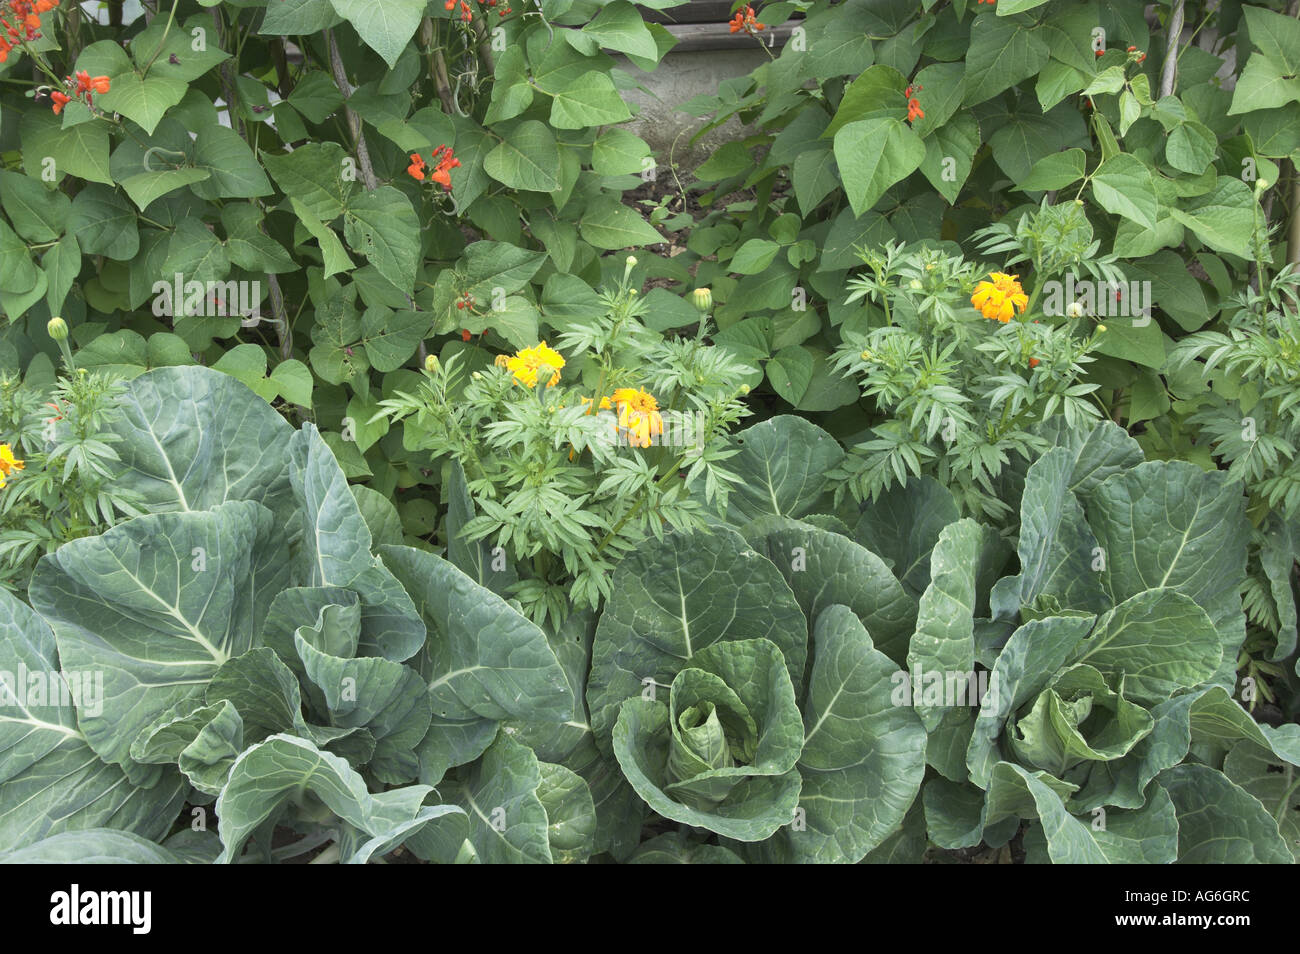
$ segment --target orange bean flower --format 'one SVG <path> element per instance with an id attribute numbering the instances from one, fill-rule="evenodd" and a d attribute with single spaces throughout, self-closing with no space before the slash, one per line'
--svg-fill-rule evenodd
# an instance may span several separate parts
<path id="1" fill-rule="evenodd" d="M 752 34 L 765 29 L 765 24 L 757 21 L 755 12 L 752 6 L 747 5 L 742 11 L 737 11 L 729 24 L 729 32 L 734 34 L 742 30 Z"/>

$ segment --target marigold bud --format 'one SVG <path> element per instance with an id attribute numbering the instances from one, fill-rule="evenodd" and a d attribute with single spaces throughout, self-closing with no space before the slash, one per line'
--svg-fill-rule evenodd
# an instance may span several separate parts
<path id="1" fill-rule="evenodd" d="M 1101 332 L 1105 332 L 1107 329 L 1106 325 L 1102 324 L 1097 324 L 1097 331 Z"/>
<path id="2" fill-rule="evenodd" d="M 869 350 L 863 350 L 860 355 L 861 360 L 866 361 L 872 360 L 873 356 L 872 352 Z"/>
<path id="3" fill-rule="evenodd" d="M 65 321 L 60 317 L 56 316 L 51 318 L 47 324 L 47 331 L 50 337 L 57 341 L 65 340 L 68 336 L 68 327 Z"/>
<path id="4" fill-rule="evenodd" d="M 1078 318 L 1084 315 L 1084 309 L 1082 304 L 1078 302 L 1073 302 L 1067 307 L 1066 312 L 1069 318 Z"/>
<path id="5" fill-rule="evenodd" d="M 909 283 L 909 288 L 912 290 L 920 290 L 922 287 L 922 282 L 918 279 L 912 279 Z"/>
<path id="6" fill-rule="evenodd" d="M 739 392 L 742 396 L 749 395 L 751 388 L 747 385 L 741 385 Z"/>
<path id="7" fill-rule="evenodd" d="M 426 357 L 424 364 L 425 370 L 430 373 L 435 373 L 439 366 L 439 358 L 435 355 L 431 354 Z"/>
<path id="8" fill-rule="evenodd" d="M 630 255 L 626 257 L 625 263 L 628 268 L 634 268 L 637 264 L 637 259 L 633 256 Z"/>
<path id="9" fill-rule="evenodd" d="M 474 380 L 481 380 L 482 377 L 481 372 L 476 371 L 471 373 L 471 378 Z"/>
<path id="10" fill-rule="evenodd" d="M 692 300 L 695 308 L 702 314 L 706 314 L 712 309 L 713 303 L 712 293 L 710 288 L 696 288 L 692 294 Z"/>

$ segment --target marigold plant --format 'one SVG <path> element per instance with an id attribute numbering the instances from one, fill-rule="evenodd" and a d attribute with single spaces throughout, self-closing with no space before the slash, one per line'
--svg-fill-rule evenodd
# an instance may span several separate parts
<path id="1" fill-rule="evenodd" d="M 463 470 L 477 516 L 455 530 L 467 541 L 484 541 L 507 551 L 518 577 L 507 589 L 533 618 L 561 621 L 572 608 L 595 608 L 616 584 L 616 562 L 648 536 L 661 536 L 666 529 L 700 527 L 725 506 L 735 477 L 724 465 L 735 449 L 726 447 L 725 434 L 748 412 L 741 400 L 747 368 L 724 350 L 695 337 L 664 337 L 645 326 L 646 302 L 629 283 L 631 264 L 618 286 L 602 294 L 605 316 L 590 322 L 573 322 L 553 347 L 544 341 L 512 354 L 500 354 L 482 371 L 467 372 L 463 355 L 426 363 L 426 377 L 419 389 L 381 402 L 382 414 L 404 422 L 407 445 Z"/>
<path id="2" fill-rule="evenodd" d="M 1102 416 L 1092 396 L 1098 385 L 1081 381 L 1100 332 L 1089 327 L 1089 318 L 1054 317 L 1026 311 L 1029 300 L 1014 275 L 992 271 L 992 281 L 976 281 L 977 265 L 929 245 L 912 246 L 889 243 L 883 250 L 862 253 L 869 272 L 850 281 L 849 301 L 869 300 L 869 326 L 847 330 L 835 364 L 855 376 L 874 413 L 872 426 L 833 475 L 841 481 L 839 492 L 873 500 L 889 487 L 929 473 L 950 486 L 965 512 L 1005 519 L 1010 513 L 999 492 L 998 479 L 1009 466 L 1019 467 L 1050 445 L 1040 427 L 1057 415 L 1073 428 Z"/>

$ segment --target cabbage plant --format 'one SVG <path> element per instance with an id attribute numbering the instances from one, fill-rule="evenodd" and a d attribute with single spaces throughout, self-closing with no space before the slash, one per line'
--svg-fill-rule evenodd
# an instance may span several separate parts
<path id="1" fill-rule="evenodd" d="M 25 601 L 0 592 L 0 861 L 277 862 L 314 851 L 318 859 L 364 864 L 400 850 L 439 863 L 902 863 L 965 848 L 1017 844 L 1031 863 L 1292 862 L 1300 845 L 1300 726 L 1257 723 L 1240 703 L 1235 667 L 1246 633 L 1241 599 L 1250 531 L 1240 484 L 1182 462 L 1149 461 L 1115 424 L 1043 432 L 1052 448 L 1026 467 L 1008 471 L 1001 492 L 1020 519 L 1011 537 L 960 513 L 954 496 L 930 478 L 891 488 L 869 504 L 837 504 L 832 475 L 845 452 L 831 436 L 802 418 L 773 417 L 734 436 L 730 464 L 741 478 L 723 521 L 646 540 L 619 562 L 600 610 L 574 609 L 556 629 L 542 629 L 493 588 L 528 574 L 527 564 L 506 565 L 462 530 L 475 516 L 462 471 L 448 469 L 447 553 L 402 536 L 390 502 L 349 482 L 314 427 L 293 428 L 245 385 L 215 370 L 189 367 L 146 371 L 125 388 L 117 428 L 121 487 L 146 503 L 148 512 L 41 558 Z"/>

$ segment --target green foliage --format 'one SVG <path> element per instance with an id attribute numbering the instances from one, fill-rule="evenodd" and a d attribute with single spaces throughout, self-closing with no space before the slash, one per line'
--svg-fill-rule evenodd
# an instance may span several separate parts
<path id="1" fill-rule="evenodd" d="M 30 372 L 26 380 L 7 377 L 0 381 L 0 429 L 12 440 L 12 453 L 23 463 L 0 498 L 0 584 L 12 591 L 24 592 L 38 558 L 69 541 L 107 529 L 126 516 L 139 516 L 142 501 L 116 482 L 119 457 L 114 445 L 120 441 L 112 426 L 122 416 L 118 405 L 124 385 L 109 372 L 75 369 L 42 387 L 38 375 Z"/>
<path id="2" fill-rule="evenodd" d="M 41 36 L 6 35 L 0 71 L 0 313 L 0 861 L 178 863 L 384 860 L 397 851 L 433 863 L 891 863 L 941 859 L 980 846 L 1035 863 L 1282 863 L 1297 859 L 1297 559 L 1300 555 L 1300 283 L 1295 176 L 1300 157 L 1300 20 L 1278 0 L 1208 6 L 1064 0 L 933 3 L 803 0 L 763 5 L 739 39 L 762 45 L 756 69 L 684 104 L 708 136 L 737 119 L 745 130 L 687 171 L 624 126 L 638 108 L 623 97 L 675 44 L 639 11 L 685 0 L 441 4 L 411 0 L 179 0 L 166 4 L 57 5 L 41 12 Z"/>
<path id="3" fill-rule="evenodd" d="M 906 485 L 908 479 L 931 474 L 953 490 L 963 511 L 1005 518 L 1009 508 L 998 497 L 997 479 L 1010 461 L 1025 462 L 1051 444 L 1035 429 L 1058 414 L 1070 429 L 1098 416 L 1098 408 L 1086 399 L 1098 386 L 1080 382 L 1101 332 L 1088 329 L 1088 317 L 1038 311 L 1034 306 L 1049 278 L 1058 272 L 1041 261 L 1046 223 L 1022 224 L 1022 237 L 1010 247 L 1030 247 L 1041 269 L 1022 316 L 1005 322 L 992 322 L 970 307 L 978 273 L 972 264 L 932 248 L 888 244 L 862 254 L 871 274 L 850 279 L 848 303 L 866 299 L 873 306 L 859 327 L 843 329 L 844 341 L 836 354 L 836 366 L 857 378 L 883 418 L 835 471 L 857 499 L 876 498 L 895 483 Z M 1061 256 L 1061 246 L 1051 243 L 1053 256 Z"/>
<path id="4" fill-rule="evenodd" d="M 558 627 L 572 606 L 595 610 L 613 589 L 613 569 L 619 558 L 651 535 L 662 538 L 665 526 L 684 530 L 702 526 L 710 510 L 726 509 L 730 487 L 741 479 L 727 468 L 726 431 L 747 412 L 739 400 L 748 368 L 734 360 L 727 349 L 704 344 L 705 318 L 695 339 L 668 340 L 644 326 L 648 305 L 627 282 L 636 262 L 629 257 L 621 284 L 599 296 L 591 316 L 573 320 L 557 343 L 569 356 L 547 349 L 543 356 L 560 367 L 515 371 L 512 361 L 525 366 L 534 348 L 499 357 L 495 366 L 466 374 L 464 355 L 454 354 L 445 362 L 433 361 L 416 393 L 399 392 L 378 406 L 395 421 L 406 421 L 405 440 L 416 450 L 429 450 L 434 461 L 452 457 L 459 482 L 469 493 L 468 506 L 457 515 L 457 538 L 468 543 L 482 540 L 493 545 L 488 563 L 501 591 L 517 598 L 538 623 L 549 615 Z"/>
<path id="5" fill-rule="evenodd" d="M 604 252 L 660 242 L 660 234 L 620 198 L 640 183 L 650 148 L 630 131 L 602 128 L 629 119 L 609 49 L 652 71 L 672 43 L 665 30 L 648 27 L 628 2 L 518 6 L 510 13 L 477 3 L 448 12 L 441 4 L 321 2 L 177 3 L 116 25 L 61 8 L 44 13 L 44 40 L 18 43 L 0 68 L 5 150 L 0 188 L 0 308 L 9 320 L 0 355 L 13 372 L 24 366 L 47 318 L 62 315 L 83 347 L 106 331 L 117 337 L 111 362 L 124 377 L 161 365 L 199 363 L 219 368 L 247 383 L 294 422 L 313 421 L 343 455 L 350 476 L 367 476 L 380 494 L 424 485 L 408 498 L 416 510 L 437 497 L 438 478 L 400 426 L 366 426 L 381 401 L 408 387 L 427 353 L 481 355 L 558 337 L 616 271 L 602 260 Z M 413 154 L 436 169 L 439 145 L 457 159 L 445 186 L 407 173 Z M 63 81 L 79 70 L 106 78 L 110 90 L 82 95 Z M 74 101 L 53 115 L 50 96 L 71 91 Z M 477 336 L 471 348 L 459 339 L 463 329 Z"/>

